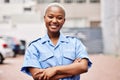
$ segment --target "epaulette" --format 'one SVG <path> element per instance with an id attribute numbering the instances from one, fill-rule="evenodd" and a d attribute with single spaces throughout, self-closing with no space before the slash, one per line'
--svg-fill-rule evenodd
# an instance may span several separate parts
<path id="1" fill-rule="evenodd" d="M 66 38 L 72 38 L 72 39 L 76 37 L 70 36 L 66 36 Z"/>
<path id="2" fill-rule="evenodd" d="M 66 36 L 66 38 L 76 39 L 80 40 L 80 38 L 73 36 Z"/>
<path id="3" fill-rule="evenodd" d="M 28 46 L 29 46 L 33 43 L 39 40 L 41 40 L 41 38 L 37 38 L 39 39 L 34 40 L 31 42 L 30 43 Z"/>

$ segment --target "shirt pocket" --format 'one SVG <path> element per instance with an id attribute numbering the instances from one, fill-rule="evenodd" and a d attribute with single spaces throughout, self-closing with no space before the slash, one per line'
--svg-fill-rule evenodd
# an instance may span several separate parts
<path id="1" fill-rule="evenodd" d="M 69 50 L 65 51 L 64 50 L 63 57 L 63 64 L 65 65 L 73 63 L 73 62 L 75 59 L 75 52 L 70 50 L 68 51 Z"/>
<path id="2" fill-rule="evenodd" d="M 47 54 L 45 53 L 40 54 L 40 60 L 39 58 L 40 65 L 43 67 L 41 68 L 46 68 L 56 66 L 56 61 L 54 56 L 53 53 L 48 53 L 47 51 Z"/>

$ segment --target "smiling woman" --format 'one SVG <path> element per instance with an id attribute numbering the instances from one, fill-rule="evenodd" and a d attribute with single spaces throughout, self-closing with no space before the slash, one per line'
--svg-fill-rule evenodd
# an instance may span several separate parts
<path id="1" fill-rule="evenodd" d="M 50 4 L 46 10 L 44 18 L 45 24 L 47 28 L 48 34 L 51 38 L 52 35 L 50 34 L 54 34 L 55 37 L 55 34 L 53 33 L 57 33 L 56 36 L 60 35 L 59 34 L 59 32 L 63 25 L 65 21 L 65 12 L 63 8 L 58 6 L 59 5 L 54 5 L 56 4 L 52 5 L 54 4 L 51 5 Z M 52 7 L 51 8 L 51 6 L 52 6 Z M 59 8 L 58 9 L 58 7 L 59 7 Z"/>
<path id="2" fill-rule="evenodd" d="M 22 71 L 30 75 L 34 78 L 34 80 L 72 80 L 80 80 L 80 74 L 87 72 L 92 63 L 91 62 L 89 59 L 88 54 L 85 47 L 82 43 L 81 41 L 74 37 L 68 36 L 64 36 L 60 31 L 65 21 L 65 10 L 61 4 L 55 3 L 51 3 L 50 6 L 49 4 L 45 10 L 45 14 L 44 17 L 45 25 L 47 29 L 47 34 L 43 37 L 33 41 L 34 42 L 31 42 L 26 51 L 23 65 L 21 71 Z"/>

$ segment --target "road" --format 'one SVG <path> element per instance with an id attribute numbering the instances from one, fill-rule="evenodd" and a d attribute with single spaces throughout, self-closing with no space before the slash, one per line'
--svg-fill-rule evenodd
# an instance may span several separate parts
<path id="1" fill-rule="evenodd" d="M 94 54 L 90 55 L 90 58 L 93 64 L 91 68 L 90 68 L 88 72 L 81 75 L 81 80 L 120 80 L 120 56 L 118 57 L 109 55 L 97 54 L 92 55 Z M 16 58 L 7 58 L 4 62 L 4 64 L 0 65 L 0 80 L 33 80 L 32 78 L 21 72 L 20 71 L 21 65 L 22 67 L 23 60 L 23 56 L 18 55 Z"/>
<path id="2" fill-rule="evenodd" d="M 6 58 L 6 61 L 5 59 L 4 64 L 1 64 L 0 67 L 0 80 L 34 80 L 32 78 L 28 76 L 21 72 L 20 71 L 21 65 L 22 67 L 23 60 L 23 56 L 18 56 L 15 58 Z"/>

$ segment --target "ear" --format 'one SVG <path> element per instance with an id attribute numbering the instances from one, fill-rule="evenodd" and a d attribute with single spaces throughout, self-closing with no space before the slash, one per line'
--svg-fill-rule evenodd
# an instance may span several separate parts
<path id="1" fill-rule="evenodd" d="M 44 22 L 45 20 L 45 14 L 44 16 Z"/>
<path id="2" fill-rule="evenodd" d="M 45 20 L 45 16 L 44 14 L 44 18 Z"/>
<path id="3" fill-rule="evenodd" d="M 66 21 L 65 17 L 64 19 L 64 23 Z"/>
<path id="4" fill-rule="evenodd" d="M 64 17 L 64 24 L 66 20 Z"/>

